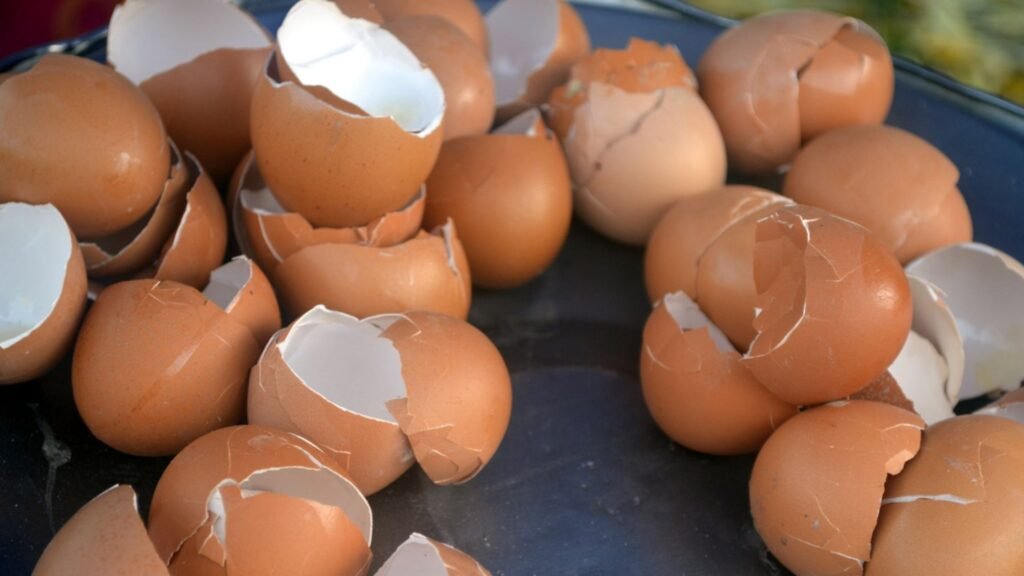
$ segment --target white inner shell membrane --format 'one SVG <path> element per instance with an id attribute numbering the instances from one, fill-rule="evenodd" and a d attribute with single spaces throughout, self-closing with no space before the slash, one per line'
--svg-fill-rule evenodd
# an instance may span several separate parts
<path id="1" fill-rule="evenodd" d="M 385 405 L 389 401 L 406 397 L 407 392 L 402 374 L 402 361 L 392 341 L 380 335 L 390 322 L 381 317 L 360 321 L 354 317 L 317 306 L 296 321 L 288 335 L 280 345 L 283 358 L 291 370 L 310 388 L 332 403 L 348 411 L 389 423 L 398 424 Z"/>
<path id="2" fill-rule="evenodd" d="M 485 19 L 490 41 L 490 64 L 495 83 L 496 102 L 500 105 L 516 101 L 525 91 L 529 77 L 547 62 L 557 43 L 561 27 L 559 0 L 504 0 L 487 13 Z"/>
<path id="3" fill-rule="evenodd" d="M 735 348 L 721 330 L 704 314 L 693 300 L 685 292 L 679 291 L 664 295 L 662 303 L 680 330 L 693 330 L 701 328 L 707 328 L 710 337 L 719 351 L 724 352 L 736 352 Z"/>
<path id="4" fill-rule="evenodd" d="M 66 223 L 57 209 L 49 204 L 36 206 L 20 203 L 0 204 L 0 308 L 0 349 L 9 348 L 29 335 L 45 321 L 53 311 L 63 291 L 68 264 L 72 253 L 72 239 Z"/>
<path id="5" fill-rule="evenodd" d="M 390 117 L 405 131 L 423 136 L 433 132 L 444 116 L 445 102 L 441 85 L 431 71 L 423 66 L 408 48 L 387 31 L 374 23 L 344 15 L 334 3 L 326 0 L 300 0 L 288 13 L 277 34 L 279 50 L 296 77 L 304 86 L 322 86 L 340 98 L 355 105 L 373 117 Z"/>
<path id="6" fill-rule="evenodd" d="M 213 302 L 226 311 L 230 310 L 241 290 L 252 279 L 252 271 L 251 262 L 245 257 L 236 257 L 229 262 L 214 270 L 211 274 L 210 280 L 203 292 L 204 297 Z"/>
<path id="7" fill-rule="evenodd" d="M 376 574 L 376 576 L 446 576 L 448 572 L 434 544 L 421 534 L 413 533 L 405 542 L 398 547 Z"/>
<path id="8" fill-rule="evenodd" d="M 929 340 L 911 330 L 901 351 L 889 368 L 889 372 L 905 395 L 911 400 L 917 413 L 930 425 L 954 416 L 953 403 L 947 395 L 946 388 L 949 372 L 946 361 Z"/>
<path id="9" fill-rule="evenodd" d="M 116 8 L 111 18 L 107 43 L 108 59 L 120 73 L 139 84 L 158 74 L 190 61 L 201 55 L 221 48 L 240 49 L 266 48 L 271 42 L 266 33 L 256 21 L 241 9 L 226 0 L 128 0 Z"/>
<path id="10" fill-rule="evenodd" d="M 511 119 L 496 129 L 491 134 L 517 135 L 536 136 L 536 125 L 540 115 L 538 109 L 534 108 L 530 108 Z"/>

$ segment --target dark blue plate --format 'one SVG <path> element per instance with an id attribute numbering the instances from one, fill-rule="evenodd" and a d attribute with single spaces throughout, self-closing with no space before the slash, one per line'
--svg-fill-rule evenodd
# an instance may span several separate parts
<path id="1" fill-rule="evenodd" d="M 503 446 L 489 466 L 471 484 L 438 488 L 416 469 L 370 500 L 377 520 L 373 547 L 378 565 L 412 530 L 422 532 L 469 552 L 497 575 L 765 575 L 786 573 L 766 552 L 750 522 L 746 489 L 752 458 L 712 458 L 677 447 L 657 430 L 643 406 L 636 375 L 641 330 L 649 310 L 642 283 L 642 252 L 606 241 L 576 222 L 566 247 L 554 266 L 541 278 L 519 289 L 502 292 L 476 291 L 471 319 L 498 343 L 514 376 L 515 400 L 511 426 Z M 144 511 L 166 460 L 135 458 L 117 453 L 94 440 L 78 417 L 71 396 L 67 360 L 45 380 L 0 389 L 0 574 L 27 575 L 56 529 L 87 501 L 113 483 L 132 483 L 139 492 Z M 913 64 L 898 62 L 897 89 L 890 122 L 923 136 L 948 154 L 961 169 L 960 184 L 974 216 L 977 238 L 1024 259 L 1024 235 L 1019 231 L 1024 214 L 1024 116 L 1019 107 L 963 87 Z M 632 35 L 676 44 L 692 66 L 725 22 L 698 14 L 675 18 L 586 6 L 579 8 L 596 46 L 622 47 Z M 95 58 L 103 58 L 102 31 L 58 47 Z M 254 10 L 271 31 L 279 25 L 285 10 L 278 2 L 265 2 Z M 33 55 L 23 53 L 0 63 L 2 71 Z M 658 0 L 662 4 L 678 8 L 676 0 Z"/>

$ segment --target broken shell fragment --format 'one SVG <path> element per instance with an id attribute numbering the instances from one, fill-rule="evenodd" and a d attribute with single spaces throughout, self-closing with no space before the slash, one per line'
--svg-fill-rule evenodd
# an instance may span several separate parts
<path id="1" fill-rule="evenodd" d="M 378 571 L 375 576 L 491 576 L 489 572 L 475 560 L 468 555 L 447 544 L 440 543 L 418 533 L 413 533 L 406 541 L 401 544 Z"/>
<path id="2" fill-rule="evenodd" d="M 502 0 L 486 14 L 485 21 L 490 42 L 490 63 L 495 82 L 498 121 L 504 121 L 531 107 L 535 107 L 547 102 L 550 93 L 569 78 L 571 67 L 590 52 L 590 41 L 586 28 L 573 7 L 565 0 Z"/>
<path id="3" fill-rule="evenodd" d="M 507 429 L 511 407 L 511 383 L 501 354 L 483 334 L 465 322 L 442 314 L 419 312 L 373 316 L 362 320 L 318 305 L 271 341 L 250 376 L 249 421 L 303 434 L 334 455 L 365 494 L 371 494 L 385 487 L 418 461 L 430 478 L 438 484 L 462 483 L 474 477 L 493 456 Z M 440 357 L 437 350 L 449 351 Z"/>
<path id="4" fill-rule="evenodd" d="M 347 17 L 328 0 L 302 0 L 291 8 L 278 32 L 279 59 L 271 56 L 257 86 L 252 109 L 252 141 L 260 171 L 282 206 L 305 217 L 315 226 L 347 227 L 362 226 L 385 213 L 402 209 L 426 180 L 439 152 L 443 134 L 444 94 L 435 76 L 393 35 L 372 22 Z M 278 60 L 289 68 L 280 71 Z"/>
<path id="5" fill-rule="evenodd" d="M 925 574 L 932 576 L 958 576 L 969 574 L 1011 575 L 1024 573 L 1024 551 L 1019 537 L 1024 531 L 1024 493 L 1021 489 L 1021 479 L 1024 475 L 1024 426 L 1009 419 L 983 415 L 959 416 L 930 426 L 924 433 L 919 454 L 907 464 L 906 469 L 887 484 L 866 575 L 871 576 L 894 576 Z"/>
<path id="6" fill-rule="evenodd" d="M 20 383 L 39 377 L 58 363 L 72 344 L 86 301 L 86 279 L 84 262 L 73 233 L 57 208 L 50 204 L 36 205 L 17 203 L 0 204 L 0 267 L 4 278 L 0 285 L 0 384 Z"/>
<path id="7" fill-rule="evenodd" d="M 88 502 L 68 520 L 47 546 L 32 572 L 33 576 L 62 576 L 73 574 L 80 576 L 108 576 L 112 575 L 165 576 L 169 574 L 167 567 L 157 554 L 139 515 L 136 492 L 128 485 L 115 485 Z"/>
<path id="8" fill-rule="evenodd" d="M 262 347 L 281 326 L 280 310 L 272 287 L 268 279 L 254 262 L 245 256 L 237 256 L 229 262 L 213 271 L 210 280 L 203 292 L 204 297 L 216 304 L 225 311 L 228 317 L 249 328 L 258 345 Z"/>
<path id="9" fill-rule="evenodd" d="M 200 437 L 186 447 L 168 466 L 156 487 L 151 507 L 149 532 L 158 553 L 176 575 L 263 576 L 279 573 L 280 566 L 301 567 L 301 574 L 315 576 L 352 576 L 364 574 L 370 562 L 370 546 L 373 523 L 370 506 L 335 461 L 317 446 L 297 435 L 252 425 L 223 428 Z"/>
<path id="10" fill-rule="evenodd" d="M 559 143 L 547 129 L 535 109 L 520 115 L 492 134 L 458 139 L 445 144 L 427 184 L 429 192 L 424 224 L 429 227 L 441 226 L 450 218 L 456 226 L 468 260 L 474 284 L 491 288 L 508 288 L 520 285 L 538 276 L 554 261 L 567 237 L 572 215 L 572 193 L 567 166 Z"/>
<path id="11" fill-rule="evenodd" d="M 473 0 L 374 0 L 374 5 L 387 21 L 391 21 L 413 15 L 427 15 L 440 17 L 456 26 L 465 36 L 469 38 L 485 57 L 489 49 L 489 44 L 485 22 L 478 6 Z"/>
<path id="12" fill-rule="evenodd" d="M 743 365 L 739 354 L 720 330 L 715 327 L 684 292 L 668 293 L 655 308 L 645 326 L 640 364 L 640 378 L 646 404 L 656 423 L 669 437 L 690 449 L 706 453 L 726 455 L 755 452 L 776 428 L 797 412 L 796 407 L 781 401 L 754 379 Z"/>
<path id="13" fill-rule="evenodd" d="M 854 400 L 833 403 L 809 409 L 789 419 L 765 442 L 754 465 L 750 485 L 751 508 L 755 527 L 770 551 L 789 569 L 798 575 L 860 575 L 871 554 L 871 544 L 887 478 L 900 473 L 906 463 L 918 452 L 925 423 L 915 414 L 884 403 Z"/>
<path id="14" fill-rule="evenodd" d="M 239 160 L 250 147 L 249 114 L 253 91 L 272 44 L 271 38 L 254 18 L 233 3 L 222 0 L 128 0 L 115 8 L 110 22 L 107 45 L 107 57 L 112 66 L 141 88 L 159 110 L 168 133 L 182 149 L 195 154 L 216 183 L 225 184 Z"/>

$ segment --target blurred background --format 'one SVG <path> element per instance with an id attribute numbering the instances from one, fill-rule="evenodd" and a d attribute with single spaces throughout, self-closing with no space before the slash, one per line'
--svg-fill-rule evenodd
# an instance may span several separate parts
<path id="1" fill-rule="evenodd" d="M 732 18 L 745 18 L 765 11 L 782 8 L 810 7 L 853 15 L 869 23 L 884 36 L 894 53 L 942 71 L 968 84 L 999 94 L 1024 105 L 1024 0 L 690 0 L 692 5 Z M 117 0 L 0 0 L 0 57 L 30 47 L 58 39 L 72 37 L 105 25 Z"/>

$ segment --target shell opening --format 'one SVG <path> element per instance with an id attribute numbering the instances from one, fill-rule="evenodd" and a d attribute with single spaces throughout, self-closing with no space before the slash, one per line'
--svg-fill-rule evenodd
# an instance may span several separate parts
<path id="1" fill-rule="evenodd" d="M 543 130 L 544 125 L 541 121 L 540 113 L 536 108 L 532 108 L 514 117 L 493 131 L 492 134 L 516 135 L 523 135 L 533 137 L 537 135 L 539 129 Z"/>
<path id="2" fill-rule="evenodd" d="M 526 90 L 528 81 L 532 74 L 543 67 L 550 57 L 558 42 L 561 16 L 559 0 L 504 0 L 487 13 L 485 20 L 490 40 L 490 63 L 495 83 L 496 102 L 500 105 L 513 102 L 520 98 Z"/>
<path id="3" fill-rule="evenodd" d="M 212 271 L 209 282 L 203 291 L 204 297 L 213 302 L 226 311 L 230 311 L 236 302 L 241 290 L 248 284 L 252 277 L 252 264 L 250 260 L 242 255 L 234 258 L 229 262 Z"/>
<path id="4" fill-rule="evenodd" d="M 427 576 L 446 576 L 448 572 L 436 547 L 431 541 L 421 534 L 414 533 L 398 547 L 376 574 L 376 576 L 406 576 L 410 575 Z"/>
<path id="5" fill-rule="evenodd" d="M 695 302 L 685 293 L 685 292 L 680 291 L 664 295 L 662 302 L 667 311 L 681 331 L 685 331 L 706 328 L 711 339 L 720 352 L 736 352 L 735 348 L 721 330 L 703 313 Z"/>

